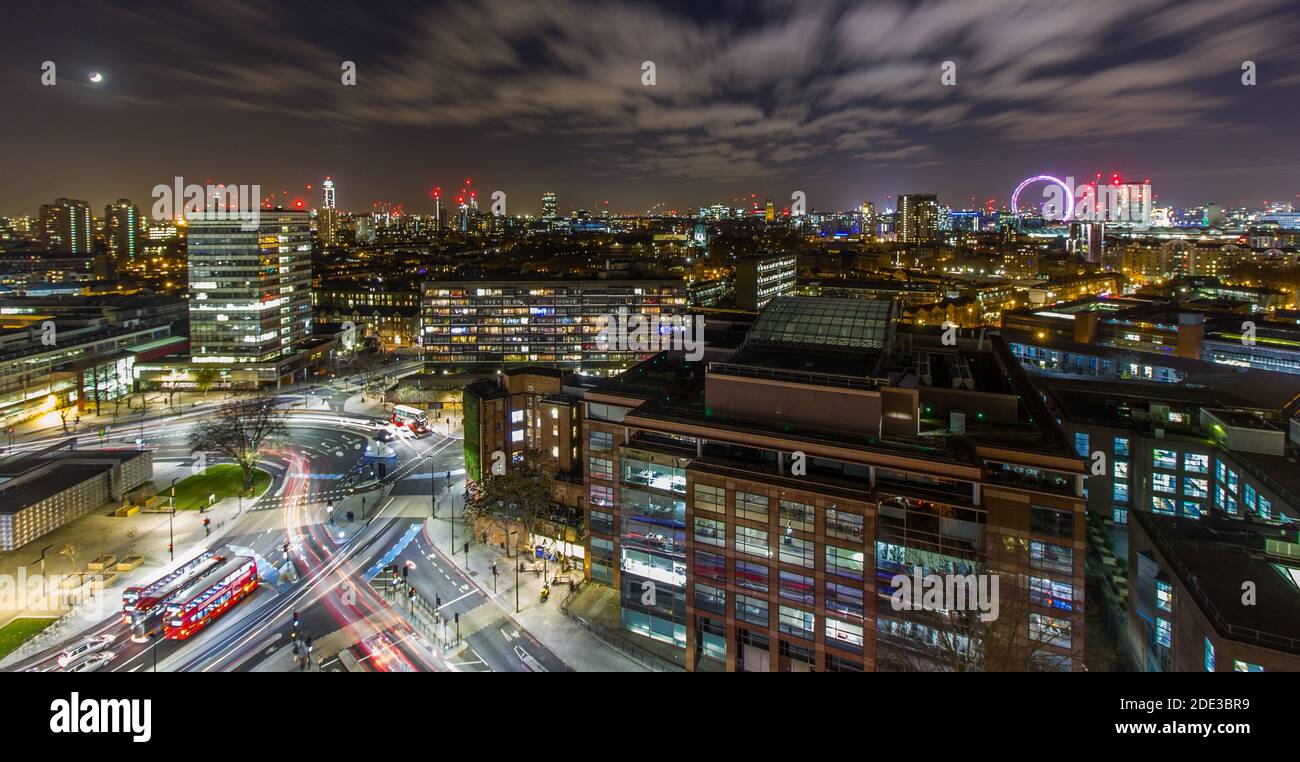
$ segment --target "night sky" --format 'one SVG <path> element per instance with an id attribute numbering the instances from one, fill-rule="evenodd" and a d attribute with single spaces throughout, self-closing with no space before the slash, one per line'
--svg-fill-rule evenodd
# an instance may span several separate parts
<path id="1" fill-rule="evenodd" d="M 123 196 L 148 209 L 152 187 L 180 175 L 188 182 L 257 183 L 319 204 L 319 179 L 334 176 L 340 209 L 362 211 L 381 198 L 426 213 L 434 185 L 450 197 L 471 176 L 483 207 L 494 189 L 507 192 L 510 213 L 538 213 L 543 190 L 557 191 L 562 212 L 608 201 L 611 212 L 695 206 L 756 194 L 787 205 L 792 191 L 804 190 L 813 209 L 850 208 L 867 199 L 891 208 L 890 194 L 933 191 L 953 207 L 1006 199 L 1021 177 L 1042 173 L 1086 179 L 1096 172 L 1151 179 L 1160 205 L 1300 200 L 1300 7 L 1295 0 L 955 0 L 951 2 L 762 2 L 678 3 L 473 0 L 433 4 L 323 1 L 295 3 L 221 1 L 106 4 L 4 1 L 0 67 L 0 128 L 4 149 L 0 215 L 28 213 L 60 195 L 85 199 L 97 207 Z M 1258 86 L 1241 85 L 1243 60 L 1257 64 Z M 42 87 L 41 63 L 57 63 L 57 85 Z M 341 85 L 341 63 L 356 62 L 357 86 Z M 941 85 L 941 63 L 955 61 L 957 86 Z M 656 62 L 656 86 L 642 86 L 642 61 Z"/>

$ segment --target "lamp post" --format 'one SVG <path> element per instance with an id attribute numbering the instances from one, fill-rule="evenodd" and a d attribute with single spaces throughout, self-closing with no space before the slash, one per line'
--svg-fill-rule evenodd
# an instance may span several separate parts
<path id="1" fill-rule="evenodd" d="M 169 532 L 169 560 L 174 560 L 174 528 L 175 504 L 175 486 L 180 477 L 177 477 L 172 480 L 170 490 Z"/>
<path id="2" fill-rule="evenodd" d="M 519 568 L 517 531 L 512 531 L 508 534 L 516 539 L 514 540 L 516 552 L 513 562 L 516 574 L 515 596 L 516 600 L 516 613 L 520 612 L 519 597 Z M 510 557 L 508 552 L 508 557 Z"/>

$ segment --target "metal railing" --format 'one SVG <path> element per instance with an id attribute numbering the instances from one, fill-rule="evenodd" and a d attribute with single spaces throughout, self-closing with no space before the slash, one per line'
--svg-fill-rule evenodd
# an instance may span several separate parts
<path id="1" fill-rule="evenodd" d="M 595 626 L 583 617 L 570 611 L 571 601 L 582 588 L 581 583 L 561 600 L 560 608 L 566 617 L 600 640 L 626 656 L 652 671 L 661 672 L 674 672 L 685 671 L 682 666 L 665 659 L 657 654 L 599 626 Z"/>

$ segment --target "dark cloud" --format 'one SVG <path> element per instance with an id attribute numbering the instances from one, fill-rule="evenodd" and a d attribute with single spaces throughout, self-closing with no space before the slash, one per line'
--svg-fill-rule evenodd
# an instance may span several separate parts
<path id="1" fill-rule="evenodd" d="M 697 194 L 755 183 L 773 193 L 821 177 L 810 199 L 840 207 L 887 187 L 885 175 L 955 196 L 1000 194 L 1008 179 L 1050 161 L 1090 162 L 1156 156 L 1149 149 L 1173 141 L 1212 147 L 1221 134 L 1261 129 L 1259 114 L 1276 114 L 1274 145 L 1285 145 L 1283 121 L 1293 122 L 1300 65 L 1290 43 L 1300 26 L 1289 0 L 1134 0 L 1068 3 L 1027 0 L 735 3 L 720 12 L 620 0 L 608 2 L 485 0 L 420 7 L 370 4 L 285 5 L 237 1 L 170 5 L 165 10 L 97 6 L 84 12 L 103 16 L 102 40 L 135 50 L 114 49 L 149 85 L 124 84 L 97 102 L 135 110 L 142 121 L 225 112 L 217 121 L 256 129 L 273 118 L 277 131 L 306 129 L 308 146 L 328 124 L 332 143 L 406 151 L 423 140 L 510 157 L 531 186 L 583 164 L 584 181 L 608 193 L 636 179 L 635 203 L 659 197 L 681 205 L 708 201 Z M 1262 88 L 1243 88 L 1237 81 L 1242 60 L 1260 60 Z M 359 86 L 345 88 L 337 81 L 342 60 L 356 61 Z M 942 62 L 957 64 L 957 86 L 940 84 Z M 642 61 L 655 62 L 657 85 L 642 86 Z M 993 178 L 969 179 L 989 172 L 988 155 L 1008 159 Z M 309 175 L 329 168 L 314 162 L 293 170 Z M 1230 162 L 1234 155 L 1221 145 L 1211 161 Z"/>

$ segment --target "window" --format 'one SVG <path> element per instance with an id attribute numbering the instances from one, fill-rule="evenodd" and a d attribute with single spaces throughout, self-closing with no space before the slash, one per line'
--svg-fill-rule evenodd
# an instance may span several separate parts
<path id="1" fill-rule="evenodd" d="M 814 568 L 814 542 L 790 536 L 784 536 L 779 546 L 779 558 L 780 562 L 807 568 Z"/>
<path id="2" fill-rule="evenodd" d="M 1155 620 L 1154 640 L 1157 645 L 1167 648 L 1171 648 L 1172 636 L 1172 622 L 1157 616 Z"/>
<path id="3" fill-rule="evenodd" d="M 1128 479 L 1128 461 L 1118 460 L 1114 462 L 1114 477 L 1117 479 Z"/>
<path id="4" fill-rule="evenodd" d="M 524 438 L 524 434 L 523 430 L 516 430 L 511 432 L 511 443 L 518 443 L 522 442 Z"/>
<path id="5" fill-rule="evenodd" d="M 828 536 L 850 540 L 863 541 L 864 517 L 859 515 L 840 510 L 830 509 L 826 511 L 826 531 Z"/>
<path id="6" fill-rule="evenodd" d="M 1184 501 L 1182 504 L 1183 508 L 1182 515 L 1185 517 L 1195 519 L 1200 519 L 1202 515 L 1202 509 L 1199 503 L 1192 501 Z"/>
<path id="7" fill-rule="evenodd" d="M 1215 650 L 1213 644 L 1207 636 L 1204 640 L 1204 667 L 1206 672 L 1215 672 Z"/>
<path id="8" fill-rule="evenodd" d="M 1073 589 L 1070 584 L 1040 577 L 1030 577 L 1030 598 L 1033 603 L 1047 607 L 1069 612 L 1074 610 Z"/>
<path id="9" fill-rule="evenodd" d="M 1256 501 L 1257 493 L 1254 487 L 1249 483 L 1244 483 L 1242 493 L 1242 503 L 1249 513 L 1254 513 L 1256 509 Z"/>
<path id="10" fill-rule="evenodd" d="M 863 592 L 860 588 L 827 581 L 825 606 L 828 611 L 833 611 L 860 621 L 864 618 Z"/>
<path id="11" fill-rule="evenodd" d="M 722 582 L 726 582 L 726 559 L 723 555 L 697 550 L 694 553 L 693 571 L 696 578 L 707 579 Z"/>
<path id="12" fill-rule="evenodd" d="M 815 617 L 812 613 L 783 605 L 778 607 L 778 615 L 779 631 L 790 634 L 801 638 L 812 639 L 815 625 Z"/>
<path id="13" fill-rule="evenodd" d="M 1205 479 L 1186 476 L 1183 479 L 1183 495 L 1187 497 L 1204 498 L 1208 497 L 1209 491 L 1209 482 Z"/>
<path id="14" fill-rule="evenodd" d="M 737 559 L 735 563 L 735 586 L 766 594 L 769 589 L 769 571 L 767 566 L 752 563 Z"/>
<path id="15" fill-rule="evenodd" d="M 763 523 L 768 523 L 769 499 L 767 495 L 737 491 L 735 495 L 735 512 L 737 517 Z"/>
<path id="16" fill-rule="evenodd" d="M 694 521 L 694 538 L 696 542 L 708 545 L 721 547 L 725 546 L 725 535 L 726 531 L 724 523 L 717 521 L 696 517 Z"/>
<path id="17" fill-rule="evenodd" d="M 741 526 L 735 526 L 735 550 L 740 552 L 765 558 L 769 558 L 771 554 L 767 531 Z"/>
<path id="18" fill-rule="evenodd" d="M 1064 648 L 1071 648 L 1071 633 L 1069 621 L 1031 612 L 1030 617 L 1030 636 L 1032 641 L 1036 643 L 1047 643 Z"/>
<path id="19" fill-rule="evenodd" d="M 613 480 L 613 463 L 610 459 L 591 456 L 589 459 L 589 469 L 591 477 L 607 480 Z"/>
<path id="20" fill-rule="evenodd" d="M 827 572 L 861 580 L 864 574 L 864 553 L 859 550 L 854 550 L 828 545 L 825 550 Z"/>
<path id="21" fill-rule="evenodd" d="M 696 608 L 725 615 L 726 597 L 726 590 L 700 583 L 695 584 L 695 604 Z"/>
<path id="22" fill-rule="evenodd" d="M 1074 446 L 1077 454 L 1081 457 L 1087 458 L 1090 457 L 1089 442 L 1089 434 L 1082 432 L 1074 433 Z"/>
<path id="23" fill-rule="evenodd" d="M 735 606 L 736 616 L 739 620 L 767 627 L 769 626 L 769 612 L 767 600 L 737 593 Z"/>
<path id="24" fill-rule="evenodd" d="M 590 519 L 590 531 L 606 534 L 614 534 L 612 514 L 593 510 L 589 513 Z"/>
<path id="25" fill-rule="evenodd" d="M 1152 475 L 1152 488 L 1154 492 L 1172 493 L 1176 492 L 1175 479 L 1177 478 L 1172 474 L 1167 474 L 1157 473 Z"/>
<path id="26" fill-rule="evenodd" d="M 1033 568 L 1059 572 L 1067 574 L 1073 574 L 1073 552 L 1072 548 L 1032 540 L 1030 544 L 1031 556 L 1031 564 Z"/>
<path id="27" fill-rule="evenodd" d="M 812 505 L 802 503 L 791 500 L 781 499 L 779 503 L 779 521 L 782 527 L 792 529 L 796 531 L 813 531 L 814 525 L 814 510 Z"/>
<path id="28" fill-rule="evenodd" d="M 601 507 L 609 507 L 613 505 L 613 488 L 610 486 L 592 484 L 590 488 L 590 501 L 591 505 Z"/>
<path id="29" fill-rule="evenodd" d="M 1129 445 L 1129 438 L 1115 437 L 1113 443 L 1114 451 L 1114 455 L 1118 457 L 1126 457 L 1130 454 Z"/>
<path id="30" fill-rule="evenodd" d="M 1272 519 L 1271 506 L 1271 501 L 1262 494 L 1258 494 L 1258 506 L 1257 515 L 1262 518 L 1268 519 Z"/>
<path id="31" fill-rule="evenodd" d="M 1156 607 L 1160 610 L 1172 613 L 1173 592 L 1170 584 L 1160 580 L 1155 580 L 1156 602 Z"/>
<path id="32" fill-rule="evenodd" d="M 1264 668 L 1261 666 L 1239 660 L 1234 660 L 1234 672 L 1265 672 Z"/>
<path id="33" fill-rule="evenodd" d="M 512 424 L 522 423 L 524 419 L 524 412 L 521 410 L 515 410 L 511 412 L 510 419 Z"/>
<path id="34" fill-rule="evenodd" d="M 1115 524 L 1120 525 L 1124 525 L 1128 524 L 1128 511 L 1126 508 L 1115 506 L 1112 510 L 1112 519 Z"/>
<path id="35" fill-rule="evenodd" d="M 1116 502 L 1128 502 L 1129 498 L 1129 487 L 1128 483 L 1122 482 L 1115 482 L 1113 488 L 1113 500 Z"/>
<path id="36" fill-rule="evenodd" d="M 725 488 L 699 484 L 694 484 L 694 505 L 696 510 L 718 513 L 725 513 L 725 505 L 726 499 Z"/>
<path id="37" fill-rule="evenodd" d="M 604 452 L 612 449 L 613 440 L 611 432 L 595 431 L 589 431 L 588 443 L 590 451 L 597 452 Z"/>
<path id="38" fill-rule="evenodd" d="M 1157 468 L 1176 470 L 1178 467 L 1178 461 L 1177 452 L 1170 450 L 1157 449 L 1153 451 L 1153 465 Z"/>
<path id="39" fill-rule="evenodd" d="M 1153 496 L 1152 501 L 1152 512 L 1161 515 L 1173 516 L 1177 514 L 1177 501 L 1173 498 Z"/>
<path id="40" fill-rule="evenodd" d="M 779 571 L 779 594 L 781 598 L 797 601 L 810 606 L 814 605 L 815 579 L 811 577 L 787 571 Z"/>
<path id="41" fill-rule="evenodd" d="M 1031 531 L 1036 533 L 1045 534 L 1072 539 L 1074 534 L 1073 525 L 1073 513 L 1040 506 L 1030 505 Z"/>
<path id="42" fill-rule="evenodd" d="M 826 617 L 826 642 L 828 646 L 860 650 L 863 644 L 863 629 L 861 625 Z"/>
<path id="43" fill-rule="evenodd" d="M 1184 454 L 1183 465 L 1184 470 L 1191 473 L 1208 474 L 1209 470 L 1209 458 L 1207 454 L 1189 453 Z"/>

